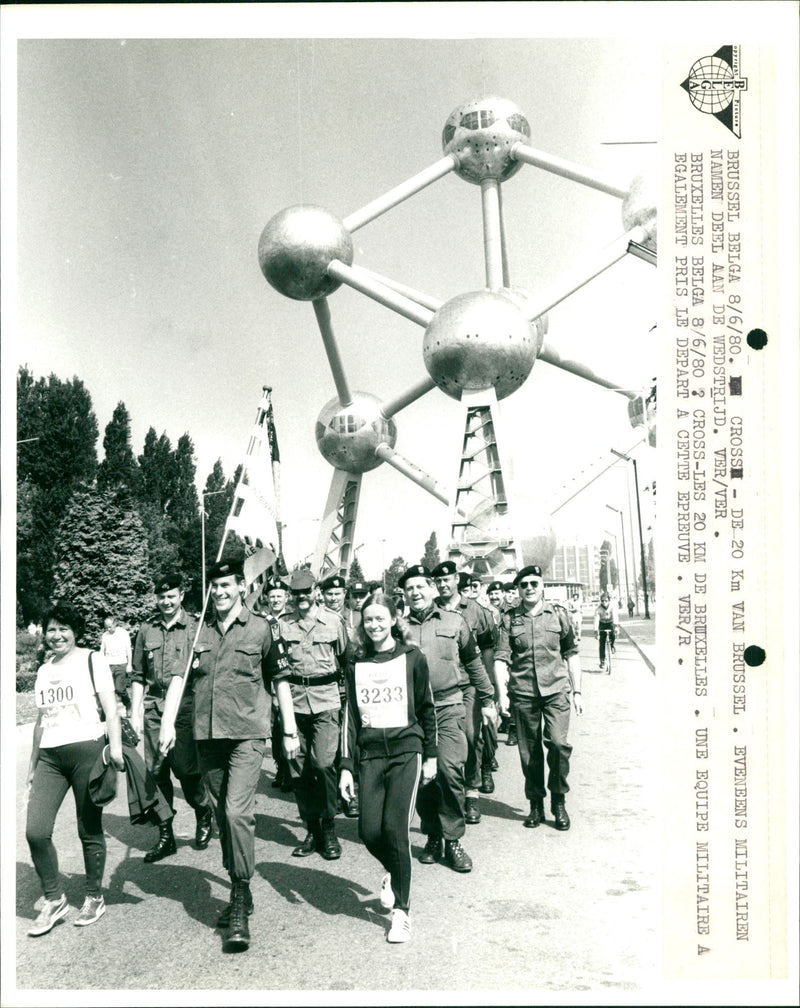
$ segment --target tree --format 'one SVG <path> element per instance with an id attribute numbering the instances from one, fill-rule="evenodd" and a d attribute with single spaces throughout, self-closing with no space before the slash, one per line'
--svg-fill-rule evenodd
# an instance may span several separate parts
<path id="1" fill-rule="evenodd" d="M 600 546 L 600 558 L 599 581 L 601 592 L 607 592 L 609 584 L 611 580 L 610 573 L 611 543 L 605 539 Z"/>
<path id="2" fill-rule="evenodd" d="M 17 378 L 17 476 L 19 528 L 17 538 L 17 603 L 24 621 L 38 620 L 51 599 L 53 580 L 53 551 L 56 532 L 76 485 L 93 480 L 97 466 L 96 446 L 98 429 L 89 393 L 77 377 L 65 382 L 54 375 L 36 380 L 26 367 L 20 367 Z"/>
<path id="3" fill-rule="evenodd" d="M 130 418 L 124 402 L 120 401 L 115 408 L 111 421 L 107 424 L 103 443 L 105 455 L 97 470 L 97 487 L 101 490 L 125 487 L 133 496 L 138 496 L 140 484 L 139 468 L 131 447 Z"/>
<path id="4" fill-rule="evenodd" d="M 159 438 L 152 426 L 146 435 L 142 454 L 138 458 L 141 480 L 141 499 L 156 506 L 163 510 L 173 497 L 176 481 L 174 469 L 175 461 L 170 441 L 164 431 Z"/>
<path id="5" fill-rule="evenodd" d="M 398 556 L 392 560 L 389 566 L 384 573 L 385 591 L 390 594 L 397 587 L 397 583 L 400 577 L 406 569 L 408 565 L 402 557 Z"/>
<path id="6" fill-rule="evenodd" d="M 110 490 L 103 491 L 84 485 L 76 490 L 61 522 L 56 537 L 53 572 L 55 596 L 70 599 L 86 617 L 87 640 L 97 642 L 101 631 L 103 615 L 109 611 L 131 630 L 137 627 L 148 614 L 152 601 L 148 559 L 147 534 L 138 513 L 128 494 Z"/>
<path id="7" fill-rule="evenodd" d="M 436 532 L 433 530 L 424 547 L 424 553 L 420 562 L 430 570 L 432 571 L 441 561 Z"/>
<path id="8" fill-rule="evenodd" d="M 347 582 L 348 587 L 357 582 L 365 582 L 364 574 L 357 555 L 354 553 L 349 569 Z"/>

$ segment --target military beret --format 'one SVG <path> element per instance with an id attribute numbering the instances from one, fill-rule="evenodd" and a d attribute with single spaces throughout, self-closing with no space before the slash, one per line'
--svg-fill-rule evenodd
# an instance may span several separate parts
<path id="1" fill-rule="evenodd" d="M 487 591 L 489 592 L 497 590 L 503 590 L 504 586 L 502 582 L 498 581 L 492 581 L 488 586 Z"/>
<path id="2" fill-rule="evenodd" d="M 537 565 L 528 565 L 520 570 L 517 574 L 514 580 L 514 585 L 517 586 L 522 578 L 529 576 L 533 576 L 543 578 L 541 567 Z"/>
<path id="3" fill-rule="evenodd" d="M 404 588 L 407 581 L 414 577 L 421 577 L 429 579 L 433 576 L 428 568 L 421 564 L 417 564 L 410 567 L 405 570 L 398 580 L 398 586 Z"/>
<path id="4" fill-rule="evenodd" d="M 154 588 L 155 594 L 173 589 L 182 587 L 182 578 L 180 573 L 173 572 L 165 574 L 155 581 Z"/>
<path id="5" fill-rule="evenodd" d="M 469 581 L 470 585 L 476 585 L 481 586 L 483 582 L 479 576 L 474 573 L 470 575 Z"/>
<path id="6" fill-rule="evenodd" d="M 344 578 L 337 574 L 338 575 L 331 575 L 321 582 L 320 588 L 324 591 L 333 588 L 346 588 L 346 583 Z"/>
<path id="7" fill-rule="evenodd" d="M 456 564 L 452 561 L 447 560 L 440 563 L 435 567 L 429 576 L 436 578 L 457 573 Z"/>
<path id="8" fill-rule="evenodd" d="M 213 564 L 207 571 L 207 580 L 211 581 L 218 578 L 232 576 L 243 577 L 243 559 L 223 559 Z"/>
<path id="9" fill-rule="evenodd" d="M 302 591 L 311 589 L 315 584 L 315 579 L 310 570 L 301 568 L 292 572 L 289 585 L 291 591 Z"/>
<path id="10" fill-rule="evenodd" d="M 507 582 L 502 584 L 502 591 L 506 592 L 514 590 L 516 587 L 516 582 Z"/>
<path id="11" fill-rule="evenodd" d="M 458 576 L 458 586 L 460 591 L 468 587 L 471 583 L 471 578 L 468 572 L 461 572 Z"/>
<path id="12" fill-rule="evenodd" d="M 267 594 L 272 591 L 276 590 L 287 591 L 287 586 L 281 579 L 275 579 L 266 582 L 262 589 L 262 594 Z"/>
<path id="13" fill-rule="evenodd" d="M 369 594 L 369 585 L 365 582 L 353 582 L 348 589 L 348 594 L 353 595 L 361 594 L 365 595 Z"/>

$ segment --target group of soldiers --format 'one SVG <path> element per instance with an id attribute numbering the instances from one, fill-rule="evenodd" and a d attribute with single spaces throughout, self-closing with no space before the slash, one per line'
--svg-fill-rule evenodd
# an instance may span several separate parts
<path id="1" fill-rule="evenodd" d="M 335 815 L 359 816 L 358 782 L 350 800 L 341 799 L 337 784 L 344 674 L 358 634 L 362 606 L 373 585 L 332 575 L 318 583 L 309 569 L 296 569 L 287 580 L 268 581 L 252 610 L 244 604 L 245 584 L 241 561 L 221 561 L 209 569 L 210 606 L 202 627 L 184 608 L 181 578 L 169 574 L 154 584 L 157 616 L 142 624 L 136 636 L 132 657 L 131 723 L 144 740 L 145 761 L 174 813 L 172 776 L 177 778 L 196 817 L 196 847 L 208 847 L 216 817 L 224 866 L 231 878 L 231 898 L 218 923 L 232 952 L 250 947 L 249 919 L 254 906 L 250 883 L 254 872 L 255 796 L 269 735 L 277 768 L 273 786 L 293 791 L 306 835 L 291 852 L 296 857 L 340 858 L 342 851 L 335 832 Z M 406 568 L 393 592 L 406 639 L 420 648 L 427 661 L 436 714 L 437 775 L 419 789 L 416 805 L 426 842 L 418 861 L 423 864 L 443 863 L 458 873 L 470 872 L 473 862 L 461 843 L 467 825 L 481 822 L 479 795 L 493 792 L 498 726 L 518 748 L 530 810 L 524 825 L 530 829 L 545 821 L 544 800 L 549 790 L 554 827 L 565 831 L 570 825 L 565 804 L 571 747 L 566 740 L 571 706 L 582 715 L 581 675 L 572 623 L 563 607 L 544 600 L 542 572 L 538 566 L 524 567 L 509 585 L 493 581 L 480 602 L 481 579 L 459 572 L 451 560 L 430 569 L 420 564 Z M 177 850 L 171 820 L 159 824 L 159 837 L 144 861 L 159 861 Z"/>

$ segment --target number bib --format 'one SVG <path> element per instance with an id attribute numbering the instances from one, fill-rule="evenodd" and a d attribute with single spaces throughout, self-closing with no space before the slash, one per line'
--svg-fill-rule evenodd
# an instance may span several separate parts
<path id="1" fill-rule="evenodd" d="M 406 658 L 404 654 L 385 662 L 377 663 L 372 662 L 356 663 L 355 668 L 356 697 L 361 721 L 363 727 L 382 729 L 406 727 L 408 723 L 408 695 L 406 673 Z"/>
<path id="2" fill-rule="evenodd" d="M 42 726 L 47 729 L 62 729 L 79 725 L 81 720 L 79 702 L 79 692 L 71 682 L 45 682 L 35 688 L 35 698 L 37 707 L 43 712 Z"/>

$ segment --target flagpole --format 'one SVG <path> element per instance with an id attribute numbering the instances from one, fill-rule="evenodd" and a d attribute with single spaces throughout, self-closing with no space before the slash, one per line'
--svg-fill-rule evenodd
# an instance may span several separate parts
<path id="1" fill-rule="evenodd" d="M 203 603 L 191 649 L 174 706 L 176 718 L 183 697 L 190 672 L 195 651 L 206 615 L 211 593 L 210 583 L 204 593 Z M 235 517 L 234 512 L 242 497 L 241 488 L 245 483 L 247 468 L 246 462 L 242 467 L 234 492 L 231 507 L 217 553 L 216 562 L 218 563 L 222 558 L 227 541 L 232 530 L 231 519 Z M 259 403 L 254 427 L 249 440 L 245 459 L 249 458 L 257 438 L 254 430 L 265 422 L 271 412 L 270 387 L 262 386 L 262 399 Z M 154 772 L 156 772 L 163 756 L 156 761 Z M 267 409 L 263 407 L 265 397 L 267 401 Z M 280 524 L 276 522 L 278 530 L 280 538 Z M 267 427 L 267 436 L 269 441 L 269 432 Z"/>

